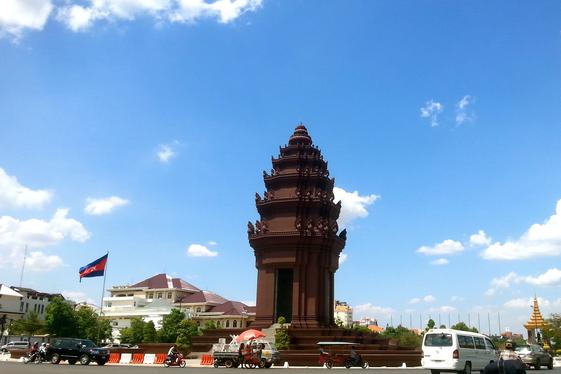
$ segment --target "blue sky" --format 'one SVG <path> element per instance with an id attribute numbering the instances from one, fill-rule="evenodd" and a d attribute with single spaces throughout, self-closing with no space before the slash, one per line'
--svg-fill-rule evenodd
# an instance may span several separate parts
<path id="1" fill-rule="evenodd" d="M 468 1 L 317 1 L 243 0 L 214 2 L 166 0 L 139 1 L 109 0 L 99 1 L 11 0 L 0 3 L 0 254 L 0 282 L 17 285 L 25 242 L 30 252 L 23 285 L 99 301 L 101 278 L 78 283 L 77 268 L 110 251 L 107 285 L 131 283 L 164 271 L 233 299 L 254 301 L 256 272 L 245 232 L 247 220 L 257 218 L 253 196 L 264 189 L 261 174 L 300 121 L 306 124 L 316 144 L 322 149 L 343 199 L 348 237 L 345 260 L 336 275 L 336 297 L 355 305 L 355 318 L 372 315 L 384 325 L 390 320 L 419 323 L 419 316 L 455 320 L 480 315 L 485 332 L 488 311 L 494 318 L 492 329 L 497 331 L 496 314 L 501 310 L 502 326 L 519 332 L 530 313 L 530 297 L 540 296 L 545 314 L 561 310 L 561 202 L 561 4 L 557 1 Z"/>

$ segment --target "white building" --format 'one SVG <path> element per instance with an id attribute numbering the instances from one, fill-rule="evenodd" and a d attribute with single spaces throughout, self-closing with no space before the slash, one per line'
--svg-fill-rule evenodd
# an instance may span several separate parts
<path id="1" fill-rule="evenodd" d="M 241 303 L 227 300 L 219 295 L 208 291 L 204 291 L 178 278 L 174 278 L 166 274 L 159 274 L 133 285 L 118 286 L 108 289 L 110 296 L 103 299 L 103 317 L 110 319 L 113 327 L 113 339 L 119 340 L 121 328 L 130 327 L 131 318 L 142 318 L 145 322 L 152 321 L 157 329 L 160 328 L 164 316 L 170 313 L 172 309 L 178 309 L 184 312 L 187 318 L 194 319 L 201 327 L 208 321 L 213 321 L 218 328 L 241 328 L 246 327 L 249 321 L 254 319 L 255 312 L 253 308 Z"/>
<path id="2" fill-rule="evenodd" d="M 20 310 L 25 314 L 32 311 L 38 314 L 39 319 L 44 320 L 45 316 L 46 309 L 48 305 L 53 298 L 58 296 L 63 298 L 63 296 L 59 294 L 54 294 L 37 291 L 29 288 L 11 286 L 13 287 L 10 288 L 20 294 L 23 298 L 20 305 Z"/>
<path id="3" fill-rule="evenodd" d="M 337 300 L 335 302 L 335 307 L 334 316 L 336 323 L 340 324 L 345 327 L 351 327 L 353 323 L 353 309 L 346 302 L 342 302 Z"/>
<path id="4" fill-rule="evenodd" d="M 6 285 L 0 284 L 0 317 L 5 316 L 8 324 L 11 321 L 19 319 L 25 314 L 23 310 L 25 305 L 23 301 L 24 297 L 19 293 L 8 287 Z"/>

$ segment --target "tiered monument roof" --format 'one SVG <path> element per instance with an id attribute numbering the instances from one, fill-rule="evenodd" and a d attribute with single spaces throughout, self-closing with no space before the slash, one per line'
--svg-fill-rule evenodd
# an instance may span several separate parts
<path id="1" fill-rule="evenodd" d="M 526 329 L 530 330 L 539 329 L 540 329 L 547 325 L 547 322 L 544 320 L 540 311 L 537 298 L 535 296 L 533 303 L 533 309 L 532 314 L 529 321 L 524 325 Z"/>

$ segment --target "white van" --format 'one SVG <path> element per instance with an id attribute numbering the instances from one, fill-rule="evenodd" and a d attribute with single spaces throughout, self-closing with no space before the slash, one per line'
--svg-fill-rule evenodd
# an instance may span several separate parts
<path id="1" fill-rule="evenodd" d="M 491 341 L 486 335 L 469 332 L 450 329 L 431 329 L 424 335 L 422 348 L 423 352 L 422 367 L 431 370 L 431 374 L 438 374 L 441 372 L 455 372 L 465 374 L 471 374 L 472 371 L 480 371 L 489 363 L 498 360 L 499 352 Z"/>

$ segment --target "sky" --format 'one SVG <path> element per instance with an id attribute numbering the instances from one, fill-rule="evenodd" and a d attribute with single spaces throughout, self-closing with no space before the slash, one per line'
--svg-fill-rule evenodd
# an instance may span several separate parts
<path id="1" fill-rule="evenodd" d="M 25 248 L 29 248 L 22 283 L 26 286 L 100 304 L 102 278 L 78 280 L 78 269 L 109 251 L 107 286 L 135 283 L 162 271 L 232 299 L 254 303 L 256 278 L 254 257 L 246 236 L 247 221 L 258 219 L 253 195 L 264 190 L 262 173 L 299 123 L 304 123 L 329 164 L 344 209 L 338 223 L 349 231 L 336 280 L 336 297 L 354 306 L 354 318 L 376 317 L 380 324 L 424 325 L 429 316 L 443 324 L 465 321 L 487 332 L 497 333 L 499 311 L 502 328 L 522 333 L 534 295 L 539 297 L 544 316 L 561 309 L 561 1 L 443 1 L 130 0 L 3 0 L 0 7 L 0 283 L 19 285 Z"/>

